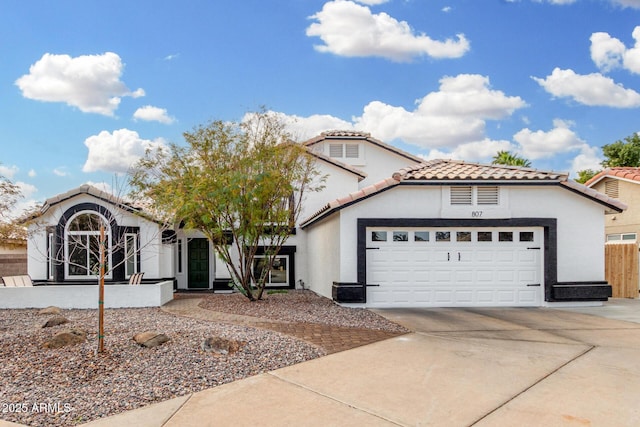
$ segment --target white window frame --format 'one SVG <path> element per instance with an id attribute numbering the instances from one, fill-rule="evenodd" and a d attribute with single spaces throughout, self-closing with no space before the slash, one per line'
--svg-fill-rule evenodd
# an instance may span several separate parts
<path id="1" fill-rule="evenodd" d="M 109 223 L 104 216 L 97 212 L 89 210 L 90 211 L 81 211 L 72 216 L 66 223 L 64 233 L 64 256 L 65 262 L 64 273 L 66 279 L 87 280 L 94 280 L 99 278 L 99 274 L 91 274 L 89 266 L 90 258 L 90 249 L 87 248 L 87 275 L 71 275 L 69 271 L 70 261 L 70 253 L 69 248 L 70 242 L 69 235 L 80 236 L 88 236 L 86 241 L 89 241 L 90 236 L 99 236 L 99 230 L 81 231 L 70 231 L 69 228 L 76 218 L 82 215 L 95 215 L 101 218 L 105 225 L 105 236 L 107 239 L 107 247 L 108 249 L 105 254 L 108 266 L 113 266 L 112 261 L 112 249 L 111 229 Z M 105 272 L 105 278 L 110 279 L 112 278 L 112 273 L 111 269 Z"/>
<path id="2" fill-rule="evenodd" d="M 637 233 L 615 233 L 611 234 L 607 234 L 606 239 L 607 242 L 629 242 L 636 241 L 637 239 Z"/>
<path id="3" fill-rule="evenodd" d="M 139 257 L 138 250 L 138 235 L 135 233 L 124 233 L 124 252 L 125 258 L 124 262 L 125 268 L 125 277 L 128 278 L 132 275 L 139 272 L 138 269 L 138 261 Z M 133 243 L 133 252 L 131 253 L 131 257 L 133 257 L 133 271 L 129 271 L 129 259 L 130 257 L 129 239 L 132 239 Z"/>

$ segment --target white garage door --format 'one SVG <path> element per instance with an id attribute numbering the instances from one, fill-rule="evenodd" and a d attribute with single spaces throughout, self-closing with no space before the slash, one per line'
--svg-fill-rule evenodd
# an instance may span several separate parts
<path id="1" fill-rule="evenodd" d="M 367 228 L 367 307 L 442 307 L 465 306 L 540 306 L 542 301 L 543 279 L 543 228 L 382 228 Z"/>

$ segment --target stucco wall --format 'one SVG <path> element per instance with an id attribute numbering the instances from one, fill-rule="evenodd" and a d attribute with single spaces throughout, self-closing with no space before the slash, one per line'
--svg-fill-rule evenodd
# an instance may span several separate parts
<path id="1" fill-rule="evenodd" d="M 341 253 L 340 236 L 340 218 L 336 215 L 310 229 L 306 233 L 308 239 L 306 260 L 308 271 L 308 278 L 305 282 L 307 287 L 326 297 L 331 298 L 332 290 L 332 282 L 340 280 Z"/>
<path id="2" fill-rule="evenodd" d="M 145 279 L 158 279 L 172 276 L 172 263 L 167 261 L 167 251 L 171 251 L 171 246 L 162 244 L 161 228 L 155 223 L 133 214 L 120 209 L 95 197 L 85 194 L 81 194 L 52 207 L 34 223 L 29 226 L 30 236 L 28 243 L 28 272 L 33 280 L 48 280 L 47 261 L 47 241 L 46 226 L 56 226 L 65 212 L 72 207 L 84 203 L 89 203 L 104 207 L 111 212 L 119 226 L 138 227 L 140 232 L 139 247 L 139 256 L 141 263 L 141 271 L 145 273 Z M 122 242 L 112 242 L 113 246 L 122 245 Z"/>
<path id="3" fill-rule="evenodd" d="M 99 292 L 97 283 L 89 285 L 74 285 L 19 287 L 0 287 L 0 309 L 42 308 L 50 306 L 55 306 L 65 309 L 98 309 L 98 298 Z M 104 304 L 105 308 L 150 307 L 162 306 L 173 299 L 173 281 L 166 281 L 157 284 L 131 285 L 105 285 Z"/>
<path id="4" fill-rule="evenodd" d="M 596 190 L 604 194 L 606 181 L 614 180 L 618 182 L 618 199 L 628 205 L 628 209 L 621 213 L 613 213 L 605 216 L 605 234 L 636 233 L 640 238 L 640 183 L 634 183 L 619 179 L 609 178 L 605 178 L 592 187 Z"/>
<path id="5" fill-rule="evenodd" d="M 557 218 L 558 230 L 558 247 L 557 264 L 559 281 L 581 281 L 604 280 L 604 207 L 572 192 L 556 186 L 512 186 L 507 189 L 509 196 L 509 206 L 502 210 L 502 218 Z M 352 282 L 357 281 L 357 218 L 440 218 L 442 210 L 441 188 L 434 186 L 399 186 L 341 210 L 337 215 L 340 219 L 340 268 L 339 281 Z M 470 211 L 468 216 L 459 218 L 471 218 Z"/>

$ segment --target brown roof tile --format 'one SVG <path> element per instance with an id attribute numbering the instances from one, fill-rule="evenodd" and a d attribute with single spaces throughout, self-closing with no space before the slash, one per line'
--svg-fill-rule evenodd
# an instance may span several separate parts
<path id="1" fill-rule="evenodd" d="M 401 169 L 398 173 L 402 180 L 520 180 L 544 180 L 561 181 L 568 179 L 568 174 L 564 173 L 541 171 L 536 169 L 499 165 L 487 165 L 454 160 L 431 160 L 421 164 Z"/>
<path id="2" fill-rule="evenodd" d="M 608 168 L 602 171 L 593 177 L 584 184 L 590 187 L 601 180 L 606 177 L 612 177 L 624 179 L 634 181 L 640 181 L 640 168 L 636 167 L 615 167 L 611 168 Z"/>

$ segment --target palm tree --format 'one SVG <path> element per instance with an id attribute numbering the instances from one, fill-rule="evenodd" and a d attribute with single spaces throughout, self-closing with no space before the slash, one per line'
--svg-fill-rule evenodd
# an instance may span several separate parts
<path id="1" fill-rule="evenodd" d="M 492 164 L 496 164 L 512 166 L 526 167 L 530 167 L 531 163 L 529 160 L 514 154 L 508 151 L 498 151 L 496 155 L 493 157 Z"/>

